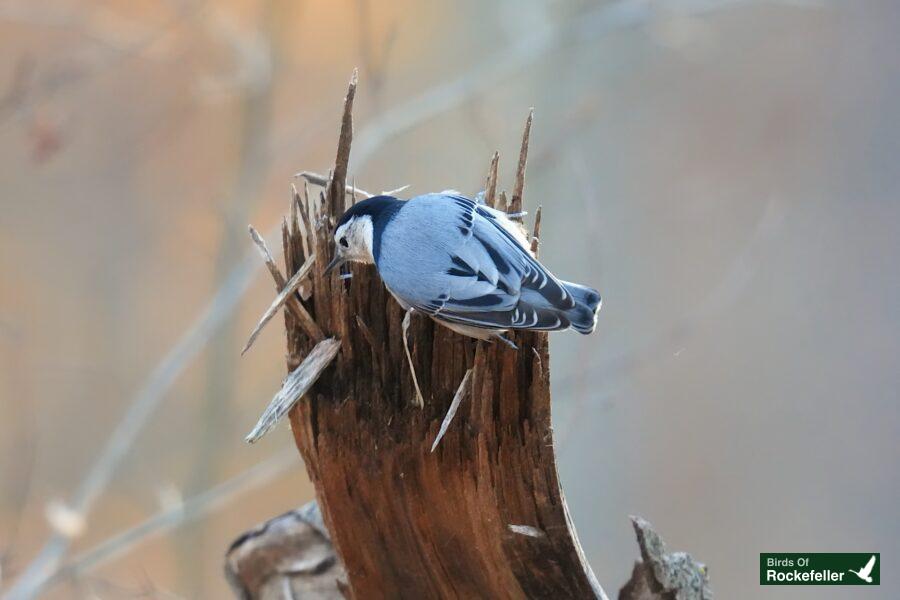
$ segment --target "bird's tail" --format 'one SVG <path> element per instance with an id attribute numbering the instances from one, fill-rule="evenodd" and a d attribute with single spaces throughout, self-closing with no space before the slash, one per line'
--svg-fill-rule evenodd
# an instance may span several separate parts
<path id="1" fill-rule="evenodd" d="M 598 313 L 601 307 L 601 297 L 598 291 L 592 288 L 578 284 L 563 281 L 562 284 L 573 297 L 575 301 L 575 307 L 566 311 L 565 315 L 569 320 L 573 329 L 583 334 L 591 334 L 596 326 Z"/>

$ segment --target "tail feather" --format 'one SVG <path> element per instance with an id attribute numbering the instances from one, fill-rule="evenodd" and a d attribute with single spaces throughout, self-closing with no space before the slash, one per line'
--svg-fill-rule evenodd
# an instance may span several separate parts
<path id="1" fill-rule="evenodd" d="M 575 307 L 564 312 L 572 328 L 582 334 L 591 334 L 596 326 L 598 315 L 602 302 L 599 292 L 592 288 L 578 284 L 563 281 L 562 284 L 573 297 L 575 301 Z"/>

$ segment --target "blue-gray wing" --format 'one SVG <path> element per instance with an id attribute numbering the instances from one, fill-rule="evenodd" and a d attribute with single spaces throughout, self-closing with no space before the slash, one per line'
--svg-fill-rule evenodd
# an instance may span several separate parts
<path id="1" fill-rule="evenodd" d="M 385 233 L 388 241 L 382 245 L 383 260 L 379 261 L 379 270 L 388 287 L 406 303 L 439 319 L 472 326 L 496 329 L 560 329 L 570 326 L 562 312 L 575 306 L 574 300 L 564 286 L 530 255 L 504 215 L 461 196 L 433 194 L 411 199 Z"/>

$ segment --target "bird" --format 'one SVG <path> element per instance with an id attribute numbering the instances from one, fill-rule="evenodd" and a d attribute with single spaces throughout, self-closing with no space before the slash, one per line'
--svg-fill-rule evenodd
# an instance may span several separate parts
<path id="1" fill-rule="evenodd" d="M 374 264 L 385 286 L 408 314 L 414 311 L 424 313 L 448 328 L 469 337 L 486 340 L 498 339 L 515 348 L 515 344 L 503 334 L 512 330 L 532 330 L 549 331 L 572 329 L 583 334 L 593 333 L 602 299 L 598 291 L 590 287 L 558 279 L 535 258 L 520 226 L 504 213 L 452 191 L 420 195 L 406 200 L 387 195 L 375 196 L 355 203 L 339 219 L 334 229 L 335 255 L 325 269 L 326 274 L 348 262 Z"/>
<path id="2" fill-rule="evenodd" d="M 847 571 L 853 573 L 861 579 L 870 584 L 873 580 L 871 574 L 875 564 L 876 560 L 876 556 L 872 555 L 866 565 L 858 571 L 851 569 Z"/>

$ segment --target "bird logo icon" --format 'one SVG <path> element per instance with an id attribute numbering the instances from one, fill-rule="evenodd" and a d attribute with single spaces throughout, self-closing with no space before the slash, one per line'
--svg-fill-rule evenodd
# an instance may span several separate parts
<path id="1" fill-rule="evenodd" d="M 848 571 L 858 576 L 859 578 L 868 583 L 872 583 L 873 579 L 872 580 L 871 574 L 876 562 L 876 556 L 872 555 L 866 565 L 861 569 L 857 571 L 850 569 Z"/>

